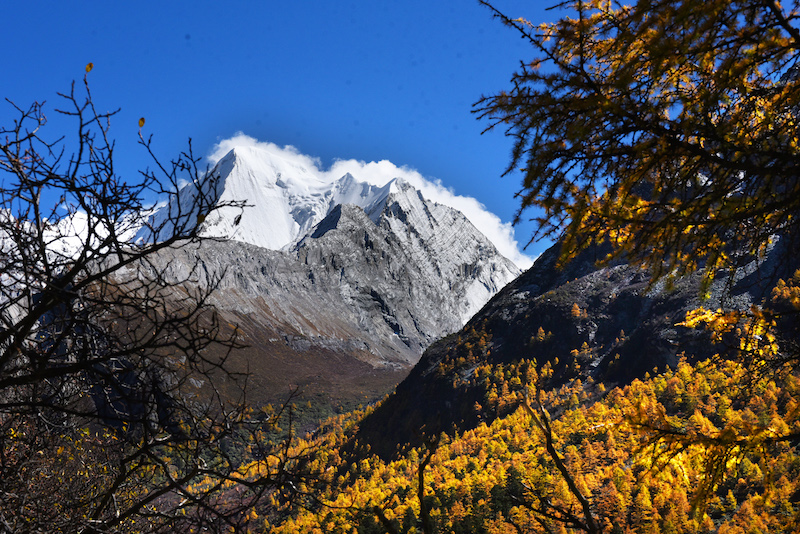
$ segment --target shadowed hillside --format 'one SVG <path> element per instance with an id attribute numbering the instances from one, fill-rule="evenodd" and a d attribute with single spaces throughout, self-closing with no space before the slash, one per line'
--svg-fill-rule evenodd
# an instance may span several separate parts
<path id="1" fill-rule="evenodd" d="M 486 406 L 487 390 L 474 373 L 481 364 L 511 364 L 525 359 L 551 363 L 554 372 L 548 386 L 555 389 L 573 378 L 589 379 L 607 386 L 624 385 L 653 371 L 675 366 L 681 353 L 691 360 L 706 358 L 726 350 L 724 343 L 715 345 L 707 332 L 678 325 L 689 311 L 700 306 L 745 309 L 767 296 L 778 277 L 789 277 L 796 266 L 786 245 L 778 242 L 762 261 L 749 260 L 733 277 L 722 276 L 711 286 L 708 299 L 700 301 L 700 273 L 679 279 L 669 286 L 663 281 L 651 287 L 649 274 L 638 267 L 620 262 L 598 269 L 595 264 L 608 253 L 603 247 L 592 247 L 561 269 L 557 267 L 558 244 L 544 253 L 529 270 L 503 289 L 458 333 L 433 344 L 395 392 L 361 423 L 357 441 L 382 457 L 391 457 L 398 448 L 420 445 L 423 436 L 455 429 L 464 430 L 502 414 L 502 410 Z"/>

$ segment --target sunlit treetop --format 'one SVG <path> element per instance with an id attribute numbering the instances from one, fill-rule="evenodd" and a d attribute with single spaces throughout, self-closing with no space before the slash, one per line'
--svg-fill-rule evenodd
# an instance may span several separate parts
<path id="1" fill-rule="evenodd" d="M 528 208 L 538 207 L 536 237 L 564 237 L 564 260 L 588 246 L 592 238 L 613 242 L 616 254 L 642 261 L 657 277 L 688 272 L 704 265 L 709 280 L 717 268 L 728 266 L 736 259 L 732 252 L 761 252 L 774 234 L 790 232 L 800 214 L 800 154 L 797 126 L 800 99 L 798 2 L 708 0 L 703 2 L 642 0 L 630 6 L 606 0 L 561 3 L 553 13 L 568 13 L 559 22 L 536 26 L 525 20 L 505 15 L 486 2 L 498 18 L 521 33 L 531 44 L 535 55 L 513 76 L 511 89 L 479 100 L 475 111 L 494 128 L 502 128 L 515 140 L 508 171 L 521 170 L 524 176 L 518 220 L 526 216 Z"/>

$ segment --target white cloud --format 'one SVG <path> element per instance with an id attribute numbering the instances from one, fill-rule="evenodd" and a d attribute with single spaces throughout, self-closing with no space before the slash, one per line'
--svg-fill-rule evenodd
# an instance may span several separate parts
<path id="1" fill-rule="evenodd" d="M 303 154 L 292 146 L 281 147 L 269 142 L 263 142 L 239 132 L 231 138 L 223 140 L 216 144 L 207 158 L 212 167 L 234 147 L 249 146 L 256 147 L 273 155 L 311 170 L 322 180 L 332 182 L 349 173 L 358 180 L 381 186 L 396 178 L 403 178 L 419 190 L 426 198 L 459 210 L 483 233 L 492 241 L 500 252 L 521 268 L 526 269 L 532 264 L 533 259 L 522 252 L 515 238 L 513 226 L 508 222 L 503 222 L 499 217 L 487 210 L 485 206 L 474 198 L 456 194 L 453 190 L 444 186 L 440 180 L 425 177 L 416 170 L 408 167 L 400 167 L 386 160 L 367 162 L 355 160 L 337 160 L 327 169 L 323 169 L 320 159 Z"/>
<path id="2" fill-rule="evenodd" d="M 315 169 L 321 173 L 321 162 L 319 158 L 312 157 L 301 153 L 294 147 L 290 145 L 282 147 L 270 142 L 263 142 L 239 132 L 232 137 L 218 142 L 213 148 L 211 154 L 206 157 L 210 165 L 213 166 L 234 148 L 239 147 L 255 147 L 266 152 L 310 169 Z"/>

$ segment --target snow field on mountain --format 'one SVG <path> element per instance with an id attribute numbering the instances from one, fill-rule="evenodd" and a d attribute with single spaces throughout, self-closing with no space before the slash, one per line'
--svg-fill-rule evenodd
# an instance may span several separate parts
<path id="1" fill-rule="evenodd" d="M 201 232 L 204 236 L 229 238 L 273 250 L 289 249 L 327 215 L 333 207 L 339 204 L 355 204 L 376 217 L 394 182 L 379 186 L 358 181 L 348 173 L 332 183 L 314 167 L 308 167 L 290 159 L 255 146 L 235 147 L 220 160 L 212 171 L 212 175 L 219 178 L 216 188 L 217 203 L 246 201 L 245 208 L 224 207 L 214 211 L 202 221 Z M 191 199 L 196 193 L 195 185 L 189 185 L 180 192 L 180 196 Z M 198 214 L 187 215 L 190 219 Z"/>
<path id="2" fill-rule="evenodd" d="M 476 199 L 459 195 L 444 186 L 437 180 L 428 179 L 409 167 L 399 167 L 386 160 L 369 162 L 350 160 L 336 160 L 328 169 L 324 169 L 318 159 L 301 153 L 292 146 L 280 147 L 270 142 L 262 142 L 238 132 L 234 137 L 220 141 L 208 157 L 210 165 L 217 164 L 234 149 L 255 148 L 250 154 L 254 157 L 280 161 L 282 177 L 286 172 L 295 176 L 294 171 L 302 169 L 303 180 L 312 177 L 316 179 L 316 183 L 333 184 L 341 180 L 344 184 L 347 174 L 355 184 L 360 184 L 361 188 L 344 188 L 353 198 L 347 198 L 343 191 L 337 195 L 334 203 L 352 203 L 358 205 L 374 218 L 374 214 L 369 208 L 370 199 L 378 199 L 387 191 L 378 191 L 397 178 L 401 178 L 419 190 L 425 198 L 451 207 L 463 213 L 497 248 L 500 253 L 523 269 L 529 268 L 533 260 L 522 252 L 514 236 L 514 230 L 512 224 L 502 222 L 496 215 L 490 212 Z M 284 180 L 287 191 L 298 184 Z M 360 189 L 373 186 L 378 189 L 368 191 Z"/>

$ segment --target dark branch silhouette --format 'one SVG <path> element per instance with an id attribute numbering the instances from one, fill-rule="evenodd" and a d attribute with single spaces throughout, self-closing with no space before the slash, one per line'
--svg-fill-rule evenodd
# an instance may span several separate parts
<path id="1" fill-rule="evenodd" d="M 199 169 L 191 147 L 168 164 L 155 157 L 151 138 L 139 137 L 139 142 L 154 163 L 133 181 L 123 180 L 114 168 L 114 144 L 108 133 L 114 114 L 97 111 L 86 78 L 60 97 L 64 108 L 56 111 L 74 120 L 76 136 L 47 141 L 45 107 L 37 102 L 25 110 L 11 103 L 20 116 L 12 125 L 0 128 L 0 393 L 0 531 L 147 532 L 187 531 L 192 526 L 216 531 L 242 527 L 248 509 L 277 483 L 268 473 L 226 498 L 226 493 L 242 478 L 236 473 L 242 461 L 240 452 L 259 426 L 245 404 L 245 376 L 227 371 L 226 362 L 231 351 L 241 346 L 235 327 L 221 322 L 209 300 L 225 273 L 206 273 L 198 263 L 177 269 L 158 254 L 165 249 L 196 246 L 201 240 L 197 229 L 207 214 L 222 207 L 243 207 L 242 202 L 219 204 L 215 195 L 217 175 Z M 168 202 L 167 216 L 152 218 L 150 205 L 157 200 Z M 195 186 L 180 190 L 185 181 Z"/>

